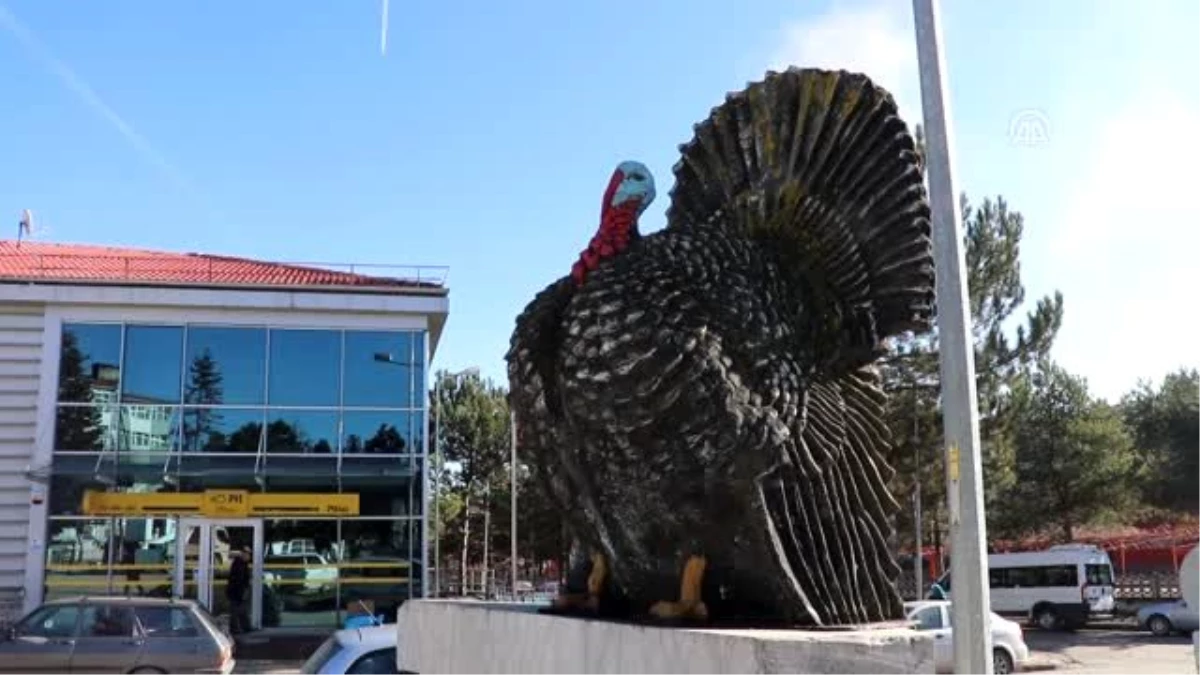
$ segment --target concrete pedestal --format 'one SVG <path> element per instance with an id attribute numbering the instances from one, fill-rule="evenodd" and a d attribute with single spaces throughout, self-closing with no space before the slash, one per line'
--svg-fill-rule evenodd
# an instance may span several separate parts
<path id="1" fill-rule="evenodd" d="M 801 630 L 731 630 L 660 628 L 537 614 L 537 606 L 457 600 L 416 600 L 405 603 L 398 612 L 398 666 L 403 672 L 428 673 L 934 673 L 933 645 L 928 636 L 906 628 L 882 627 L 877 629 L 809 631 Z"/>

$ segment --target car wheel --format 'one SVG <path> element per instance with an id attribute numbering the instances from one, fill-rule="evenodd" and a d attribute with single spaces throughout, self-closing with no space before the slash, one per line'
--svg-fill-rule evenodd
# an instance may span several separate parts
<path id="1" fill-rule="evenodd" d="M 1173 629 L 1171 623 L 1165 616 L 1159 615 L 1154 615 L 1148 620 L 1147 625 L 1150 631 L 1156 636 L 1163 637 L 1171 635 Z"/>
<path id="2" fill-rule="evenodd" d="M 1054 609 L 1047 606 L 1036 611 L 1034 618 L 1034 622 L 1040 629 L 1049 631 L 1058 629 L 1061 623 L 1060 618 Z"/>
<path id="3" fill-rule="evenodd" d="M 136 674 L 152 674 L 163 675 L 165 671 L 152 667 L 141 667 L 130 672 Z"/>
<path id="4" fill-rule="evenodd" d="M 1006 650 L 999 648 L 994 648 L 993 653 L 993 672 L 997 675 L 1008 675 L 1014 672 L 1014 663 L 1012 657 Z"/>

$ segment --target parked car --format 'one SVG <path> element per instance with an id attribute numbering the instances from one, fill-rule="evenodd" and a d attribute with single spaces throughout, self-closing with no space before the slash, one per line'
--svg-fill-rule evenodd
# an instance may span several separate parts
<path id="1" fill-rule="evenodd" d="M 0 644 L 0 672 L 27 673 L 231 673 L 234 667 L 233 640 L 220 629 L 210 615 L 194 601 L 135 597 L 81 597 L 60 599 L 45 603 L 12 626 Z"/>
<path id="2" fill-rule="evenodd" d="M 1158 636 L 1166 636 L 1175 633 L 1189 633 L 1200 630 L 1200 614 L 1195 607 L 1189 605 L 1186 600 L 1180 600 L 1156 603 L 1144 606 L 1137 611 L 1137 619 L 1140 628 L 1145 629 Z"/>
<path id="3" fill-rule="evenodd" d="M 396 624 L 339 630 L 331 635 L 309 658 L 301 668 L 300 674 L 345 675 L 361 673 L 398 673 L 396 643 Z"/>
<path id="4" fill-rule="evenodd" d="M 935 667 L 938 672 L 954 672 L 953 653 L 953 640 L 950 615 L 951 602 L 940 600 L 926 600 L 915 602 L 905 603 L 906 617 L 916 623 L 915 630 L 931 632 L 934 642 Z M 1004 618 L 993 612 L 990 623 L 993 647 L 993 672 L 997 675 L 1006 675 L 1022 668 L 1029 658 L 1029 649 L 1025 642 L 1020 624 Z"/>

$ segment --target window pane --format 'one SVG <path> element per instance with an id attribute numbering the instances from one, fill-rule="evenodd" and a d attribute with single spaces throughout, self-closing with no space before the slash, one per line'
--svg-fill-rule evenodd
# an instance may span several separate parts
<path id="1" fill-rule="evenodd" d="M 168 562 L 174 558 L 175 523 L 173 519 L 162 517 L 115 519 L 114 544 L 115 548 L 112 580 L 114 593 L 127 596 L 140 596 L 169 597 L 172 590 L 171 566 Z"/>
<path id="2" fill-rule="evenodd" d="M 93 406 L 64 405 L 59 407 L 56 414 L 55 435 L 55 449 L 67 451 L 95 451 L 112 449 L 115 445 L 115 426 L 117 409 L 115 405 Z"/>
<path id="3" fill-rule="evenodd" d="M 106 604 L 102 605 L 85 605 L 79 633 L 80 637 L 95 637 L 126 638 L 135 636 L 136 621 L 132 609 L 127 606 L 116 604 Z"/>
<path id="4" fill-rule="evenodd" d="M 316 626 L 331 627 L 337 625 L 336 589 L 338 578 L 336 563 L 337 521 L 330 519 L 318 520 L 264 520 L 264 536 L 267 548 L 264 566 L 265 585 L 282 601 L 281 626 Z"/>
<path id="5" fill-rule="evenodd" d="M 930 606 L 919 611 L 915 617 L 919 630 L 936 630 L 942 628 L 943 624 L 941 607 L 937 606 Z"/>
<path id="6" fill-rule="evenodd" d="M 232 452 L 253 454 L 258 452 L 263 425 L 264 413 L 262 409 L 218 409 L 185 407 L 183 411 L 183 450 L 189 452 Z"/>
<path id="7" fill-rule="evenodd" d="M 122 404 L 120 424 L 118 429 L 117 448 L 122 451 L 128 451 L 134 454 L 144 454 L 148 452 L 165 452 L 174 449 L 176 433 L 179 423 L 179 410 L 178 406 L 134 404 Z"/>
<path id="8" fill-rule="evenodd" d="M 373 332 L 347 331 L 345 338 L 345 386 L 343 404 L 349 406 L 402 408 L 411 406 L 411 332 Z"/>
<path id="9" fill-rule="evenodd" d="M 346 672 L 351 675 L 364 674 L 391 673 L 397 673 L 397 652 L 395 648 L 377 650 L 359 658 Z"/>
<path id="10" fill-rule="evenodd" d="M 178 403 L 180 399 L 183 329 L 176 326 L 145 326 L 131 325 L 126 327 L 124 362 L 124 376 L 122 380 L 122 401 L 128 403 Z"/>
<path id="11" fill-rule="evenodd" d="M 270 334 L 270 379 L 268 388 L 270 404 L 284 406 L 337 406 L 339 401 L 339 372 L 341 344 L 341 334 L 336 331 L 302 330 L 272 330 Z"/>
<path id="12" fill-rule="evenodd" d="M 391 411 L 348 411 L 343 414 L 344 437 L 343 454 L 406 454 L 414 451 L 411 435 L 411 413 Z"/>
<path id="13" fill-rule="evenodd" d="M 65 606 L 48 607 L 41 610 L 32 615 L 17 627 L 16 634 L 22 636 L 49 639 L 64 639 L 73 638 L 76 634 L 77 621 L 80 613 L 78 605 L 63 605 Z"/>
<path id="14" fill-rule="evenodd" d="M 1112 585 L 1112 571 L 1110 566 L 1106 565 L 1100 565 L 1090 564 L 1085 566 L 1085 570 L 1087 577 L 1087 583 L 1090 585 Z"/>
<path id="15" fill-rule="evenodd" d="M 121 331 L 121 325 L 63 324 L 60 356 L 58 401 L 107 403 L 114 401 L 119 379 Z"/>
<path id="16" fill-rule="evenodd" d="M 183 609 L 171 607 L 143 606 L 135 608 L 135 612 L 140 623 L 147 636 L 153 638 L 195 638 L 200 636 L 196 627 L 189 613 Z"/>
<path id="17" fill-rule="evenodd" d="M 274 455 L 262 463 L 260 470 L 262 489 L 267 492 L 337 493 L 337 454 L 330 454 L 310 454 L 303 456 Z"/>
<path id="18" fill-rule="evenodd" d="M 303 453 L 330 454 L 336 452 L 338 439 L 338 416 L 337 412 L 285 410 L 281 411 L 268 411 L 267 450 L 274 453 Z"/>
<path id="19" fill-rule="evenodd" d="M 256 473 L 259 463 L 254 455 L 237 455 L 201 452 L 181 456 L 179 460 L 178 479 L 181 492 L 199 492 L 209 489 L 241 489 L 256 491 L 261 490 L 260 477 Z M 330 480 L 326 475 L 325 480 Z"/>
<path id="20" fill-rule="evenodd" d="M 107 519 L 81 519 L 77 520 L 52 520 L 48 523 L 45 584 L 47 600 L 80 595 L 108 595 L 108 561 L 111 554 L 116 554 L 110 548 L 111 521 Z"/>
<path id="21" fill-rule="evenodd" d="M 407 461 L 401 461 L 397 458 L 390 458 L 389 466 L 383 466 L 383 457 L 378 461 L 373 459 L 344 457 L 342 465 L 341 487 L 343 493 L 359 494 L 360 514 L 364 516 L 405 516 L 419 513 L 419 502 L 421 498 L 413 473 Z"/>
<path id="22" fill-rule="evenodd" d="M 257 328 L 206 327 L 189 327 L 187 340 L 188 352 L 188 369 L 185 396 L 185 403 L 207 405 L 260 405 L 264 403 L 266 358 L 266 330 Z"/>
<path id="23" fill-rule="evenodd" d="M 410 579 L 419 579 L 419 565 L 412 565 L 409 559 L 410 549 L 419 553 L 419 542 L 413 547 L 411 520 L 343 520 L 341 531 L 342 540 L 338 548 L 342 557 L 339 566 L 341 573 L 341 591 L 340 606 L 345 607 L 358 601 L 373 600 L 377 614 L 392 617 L 401 603 L 407 600 L 412 592 Z"/>

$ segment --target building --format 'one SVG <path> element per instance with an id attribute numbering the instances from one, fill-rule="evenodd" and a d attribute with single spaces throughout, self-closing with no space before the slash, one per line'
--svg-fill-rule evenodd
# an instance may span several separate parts
<path id="1" fill-rule="evenodd" d="M 411 268 L 407 279 L 227 257 L 0 240 L 0 596 L 9 598 L 10 612 L 27 611 L 46 598 L 99 593 L 177 595 L 200 599 L 219 615 L 227 604 L 223 590 L 230 558 L 244 548 L 253 552 L 252 619 L 257 626 L 334 625 L 345 608 L 367 598 L 384 611 L 426 588 L 426 449 L 428 368 L 449 310 L 443 268 Z"/>

